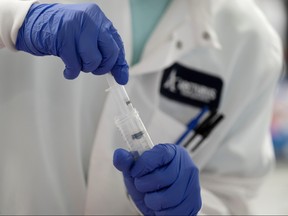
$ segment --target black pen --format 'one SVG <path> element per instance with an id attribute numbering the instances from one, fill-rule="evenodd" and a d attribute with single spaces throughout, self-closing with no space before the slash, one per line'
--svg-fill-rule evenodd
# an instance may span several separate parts
<path id="1" fill-rule="evenodd" d="M 207 126 L 205 130 L 201 131 L 201 132 L 198 136 L 200 137 L 196 137 L 190 145 L 192 146 L 192 149 L 190 151 L 193 153 L 201 144 L 211 133 L 216 127 L 224 118 L 224 115 L 221 114 L 216 117 L 216 118 L 211 124 Z"/>
<path id="2" fill-rule="evenodd" d="M 204 122 L 202 122 L 197 126 L 196 127 L 194 131 L 195 132 L 191 134 L 193 135 L 188 139 L 188 142 L 187 140 L 186 142 L 187 139 L 184 140 L 186 141 L 182 146 L 186 148 L 189 144 L 197 135 L 198 134 L 209 125 L 209 124 L 215 116 L 217 112 L 216 111 L 212 111 L 203 121 Z"/>

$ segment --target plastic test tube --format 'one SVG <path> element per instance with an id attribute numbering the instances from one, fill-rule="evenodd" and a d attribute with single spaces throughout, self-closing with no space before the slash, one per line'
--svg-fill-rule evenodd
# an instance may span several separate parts
<path id="1" fill-rule="evenodd" d="M 106 74 L 106 78 L 110 88 L 108 89 L 112 95 L 115 102 L 115 104 L 118 108 L 120 114 L 115 117 L 115 123 L 121 134 L 128 146 L 135 159 L 136 159 L 145 151 L 152 148 L 154 145 L 137 111 L 133 106 L 127 93 L 124 86 L 120 85 L 116 82 L 114 78 L 111 74 Z"/>

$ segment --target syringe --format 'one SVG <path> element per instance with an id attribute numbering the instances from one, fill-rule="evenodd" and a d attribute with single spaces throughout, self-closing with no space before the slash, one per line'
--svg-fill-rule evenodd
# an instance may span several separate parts
<path id="1" fill-rule="evenodd" d="M 111 74 L 106 74 L 106 78 L 110 88 L 108 89 L 111 93 L 115 102 L 115 105 L 118 106 L 119 111 L 119 115 L 115 116 L 115 123 L 117 127 L 120 131 L 123 137 L 135 159 L 136 159 L 145 151 L 152 148 L 154 146 L 150 137 L 137 111 L 133 106 L 127 93 L 124 86 L 120 85 L 116 82 L 114 78 Z"/>

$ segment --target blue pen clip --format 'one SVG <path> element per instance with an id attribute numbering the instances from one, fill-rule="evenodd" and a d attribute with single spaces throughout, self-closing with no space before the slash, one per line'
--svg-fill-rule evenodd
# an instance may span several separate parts
<path id="1" fill-rule="evenodd" d="M 202 117 L 209 109 L 208 110 L 208 106 L 204 106 L 201 110 L 199 114 L 192 118 L 188 124 L 187 123 L 187 128 L 186 130 L 180 137 L 176 142 L 175 144 L 178 145 L 182 142 L 191 131 L 195 128 Z"/>

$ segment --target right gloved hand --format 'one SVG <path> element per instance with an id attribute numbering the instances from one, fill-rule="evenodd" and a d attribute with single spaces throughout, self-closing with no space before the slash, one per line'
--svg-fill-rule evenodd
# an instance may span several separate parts
<path id="1" fill-rule="evenodd" d="M 186 150 L 180 146 L 169 144 L 160 144 L 155 146 L 151 149 L 146 151 L 135 161 L 133 155 L 129 152 L 123 149 L 118 149 L 114 152 L 113 163 L 116 168 L 123 173 L 124 181 L 128 192 L 138 209 L 145 215 L 197 215 L 200 209 L 202 204 L 200 191 L 199 172 L 197 168 Z"/>
<path id="2" fill-rule="evenodd" d="M 119 35 L 110 20 L 109 21 L 99 7 L 95 4 L 33 4 L 29 10 L 22 26 L 19 30 L 16 45 L 16 49 L 24 51 L 37 56 L 52 55 L 60 57 L 66 65 L 64 72 L 64 77 L 68 79 L 74 79 L 79 75 L 80 71 L 91 72 L 96 75 L 104 74 L 111 71 L 116 81 L 120 84 L 126 84 L 128 81 L 128 66 L 125 57 L 123 43 Z"/>

